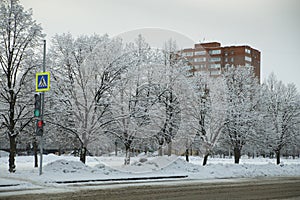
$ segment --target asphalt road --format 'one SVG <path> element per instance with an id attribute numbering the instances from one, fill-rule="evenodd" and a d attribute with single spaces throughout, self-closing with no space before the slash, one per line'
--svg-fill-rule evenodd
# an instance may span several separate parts
<path id="1" fill-rule="evenodd" d="M 19 195 L 4 197 L 0 197 L 0 199 L 20 199 L 24 200 L 43 199 L 69 199 L 90 200 L 94 199 L 117 200 L 141 200 L 139 199 L 146 200 L 163 200 L 191 200 L 212 199 L 233 200 L 237 199 L 240 200 L 251 199 L 255 200 L 266 199 L 286 199 L 293 200 L 300 199 L 300 177 L 290 178 L 271 178 L 247 179 L 234 181 L 214 182 L 211 183 L 207 182 L 186 181 L 182 182 L 167 182 L 145 185 L 131 185 L 123 184 L 114 188 L 104 188 L 93 186 L 93 189 L 86 189 L 87 186 L 83 187 L 78 191 L 76 187 L 76 192 L 36 194 Z"/>

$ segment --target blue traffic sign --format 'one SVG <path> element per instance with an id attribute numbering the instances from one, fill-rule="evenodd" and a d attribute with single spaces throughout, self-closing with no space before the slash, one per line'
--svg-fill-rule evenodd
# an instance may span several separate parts
<path id="1" fill-rule="evenodd" d="M 48 72 L 43 72 L 39 73 L 36 73 L 36 91 L 39 92 L 49 91 L 50 89 L 50 73 Z"/>

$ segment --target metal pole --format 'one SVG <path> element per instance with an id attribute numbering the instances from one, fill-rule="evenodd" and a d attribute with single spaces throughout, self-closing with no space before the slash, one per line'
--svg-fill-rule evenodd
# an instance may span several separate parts
<path id="1" fill-rule="evenodd" d="M 42 175 L 42 169 L 43 153 L 43 139 L 44 129 L 44 125 L 43 127 L 43 134 L 41 135 L 40 142 L 40 166 L 39 175 Z M 43 43 L 44 43 L 43 58 L 43 72 L 45 72 L 46 64 L 46 40 L 44 40 Z M 41 119 L 43 122 L 44 106 L 44 92 L 42 92 L 41 95 Z"/>

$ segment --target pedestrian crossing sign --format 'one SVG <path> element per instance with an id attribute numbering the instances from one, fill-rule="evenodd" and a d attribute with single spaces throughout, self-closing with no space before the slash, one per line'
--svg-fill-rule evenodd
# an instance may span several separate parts
<path id="1" fill-rule="evenodd" d="M 42 92 L 49 91 L 50 89 L 50 73 L 48 72 L 39 72 L 41 73 L 36 73 L 36 92 Z"/>

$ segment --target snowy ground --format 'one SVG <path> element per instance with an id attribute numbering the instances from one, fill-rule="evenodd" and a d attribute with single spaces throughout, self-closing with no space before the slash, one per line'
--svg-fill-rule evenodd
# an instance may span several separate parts
<path id="1" fill-rule="evenodd" d="M 37 189 L 54 188 L 58 188 L 63 185 L 66 187 L 72 183 L 60 184 L 60 182 L 71 181 L 81 181 L 75 184 L 87 184 L 89 179 L 95 181 L 94 183 L 106 184 L 106 179 L 119 179 L 147 177 L 176 176 L 189 176 L 184 180 L 214 180 L 223 179 L 242 178 L 291 176 L 300 176 L 300 159 L 282 159 L 282 165 L 275 165 L 275 159 L 260 158 L 250 159 L 242 157 L 240 165 L 233 164 L 233 159 L 209 158 L 207 166 L 201 166 L 202 162 L 202 158 L 198 157 L 190 157 L 190 162 L 188 163 L 181 157 L 176 156 L 150 157 L 143 155 L 131 158 L 131 166 L 123 166 L 124 157 L 87 157 L 86 166 L 80 162 L 78 157 L 68 156 L 57 156 L 52 154 L 43 156 L 43 173 L 40 177 L 38 168 L 33 168 L 33 156 L 20 156 L 16 157 L 17 172 L 13 174 L 8 173 L 8 156 L 1 154 L 0 161 L 0 197 L 2 192 L 21 190 L 25 189 L 29 192 Z"/>

